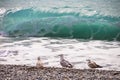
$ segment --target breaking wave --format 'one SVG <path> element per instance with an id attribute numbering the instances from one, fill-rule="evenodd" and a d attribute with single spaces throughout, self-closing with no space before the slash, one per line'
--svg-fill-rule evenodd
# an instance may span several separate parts
<path id="1" fill-rule="evenodd" d="M 71 38 L 87 39 L 104 40 L 116 40 L 120 41 L 120 17 L 103 16 L 98 14 L 95 14 L 91 16 L 83 15 L 81 13 L 69 12 L 60 12 L 48 11 L 36 10 L 32 8 L 28 8 L 30 9 L 23 9 L 15 11 L 10 10 L 5 12 L 3 18 L 2 17 L 1 31 L 5 32 L 9 37 L 46 37 L 54 37 Z"/>

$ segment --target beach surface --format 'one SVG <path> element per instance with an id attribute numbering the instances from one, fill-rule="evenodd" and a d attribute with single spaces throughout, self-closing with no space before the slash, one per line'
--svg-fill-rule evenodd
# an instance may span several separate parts
<path id="1" fill-rule="evenodd" d="M 35 66 L 17 65 L 2 65 L 1 63 L 0 68 L 0 80 L 120 80 L 120 71 L 110 70 L 106 70 L 90 69 L 68 69 L 64 68 L 52 67 L 36 68 Z"/>

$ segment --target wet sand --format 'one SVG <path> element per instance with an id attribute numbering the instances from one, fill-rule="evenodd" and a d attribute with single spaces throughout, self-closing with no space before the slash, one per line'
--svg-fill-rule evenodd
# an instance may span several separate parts
<path id="1" fill-rule="evenodd" d="M 51 67 L 37 68 L 33 66 L 17 65 L 2 65 L 1 63 L 0 68 L 0 80 L 120 80 L 120 71 L 106 70 L 90 69 L 73 69 L 59 68 Z"/>

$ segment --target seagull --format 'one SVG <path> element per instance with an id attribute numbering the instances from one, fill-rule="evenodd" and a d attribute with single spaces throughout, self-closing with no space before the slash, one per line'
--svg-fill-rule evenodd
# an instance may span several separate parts
<path id="1" fill-rule="evenodd" d="M 43 64 L 40 59 L 40 57 L 38 57 L 37 60 L 36 67 L 39 68 L 43 68 Z"/>
<path id="2" fill-rule="evenodd" d="M 71 68 L 73 68 L 73 65 L 68 61 L 64 59 L 63 54 L 58 55 L 60 56 L 60 63 L 62 67 Z"/>
<path id="3" fill-rule="evenodd" d="M 88 60 L 85 60 L 89 62 L 87 63 L 90 68 L 101 68 L 103 67 L 97 64 L 93 61 L 92 62 L 89 58 Z"/>

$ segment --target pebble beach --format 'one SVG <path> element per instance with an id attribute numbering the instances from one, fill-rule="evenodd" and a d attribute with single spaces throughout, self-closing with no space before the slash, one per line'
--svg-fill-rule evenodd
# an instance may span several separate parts
<path id="1" fill-rule="evenodd" d="M 90 69 L 73 69 L 73 68 L 71 69 L 65 68 L 51 67 L 37 68 L 34 66 L 18 65 L 2 65 L 1 63 L 0 68 L 0 80 L 120 80 L 120 71 L 110 70 L 106 70 Z"/>

